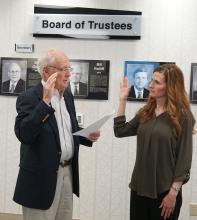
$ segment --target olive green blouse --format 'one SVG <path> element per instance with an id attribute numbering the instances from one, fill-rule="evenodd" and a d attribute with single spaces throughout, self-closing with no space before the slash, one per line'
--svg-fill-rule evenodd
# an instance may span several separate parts
<path id="1" fill-rule="evenodd" d="M 130 188 L 135 191 L 141 196 L 145 196 L 151 198 L 157 198 L 157 195 L 170 189 L 171 185 L 174 181 L 181 181 L 185 183 L 189 180 L 192 155 L 192 141 L 193 119 L 183 114 L 180 120 L 182 130 L 180 135 L 176 138 L 173 134 L 172 127 L 168 114 L 165 112 L 158 116 L 154 116 L 151 120 L 143 124 L 139 122 L 139 118 L 136 116 L 128 122 L 126 122 L 126 116 L 119 116 L 114 119 L 114 132 L 116 137 L 125 137 L 137 135 L 137 151 L 135 164 L 131 179 Z"/>

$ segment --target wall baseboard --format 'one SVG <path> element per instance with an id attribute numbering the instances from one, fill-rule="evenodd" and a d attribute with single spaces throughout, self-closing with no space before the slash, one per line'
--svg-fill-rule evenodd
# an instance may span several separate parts
<path id="1" fill-rule="evenodd" d="M 16 214 L 4 213 L 0 213 L 0 220 L 23 220 L 23 218 L 21 214 Z M 81 220 L 79 219 L 72 219 L 75 220 Z"/>
<path id="2" fill-rule="evenodd" d="M 23 220 L 23 219 L 21 214 L 14 214 L 4 213 L 0 213 L 0 220 Z"/>
<path id="3" fill-rule="evenodd" d="M 190 206 L 190 216 L 197 216 L 197 203 L 191 203 Z"/>

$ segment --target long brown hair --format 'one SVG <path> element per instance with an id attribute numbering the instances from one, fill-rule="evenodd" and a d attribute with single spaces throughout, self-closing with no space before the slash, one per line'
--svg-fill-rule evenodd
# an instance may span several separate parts
<path id="1" fill-rule="evenodd" d="M 193 115 L 191 112 L 190 108 L 189 99 L 185 89 L 184 82 L 183 72 L 181 70 L 177 65 L 173 64 L 163 64 L 155 69 L 154 72 L 158 72 L 163 74 L 165 78 L 166 86 L 166 102 L 164 107 L 172 123 L 173 129 L 173 133 L 174 133 L 176 137 L 181 133 L 180 116 L 182 113 L 187 115 L 188 116 L 192 116 L 195 123 L 195 121 Z M 137 113 L 139 117 L 141 122 L 143 123 L 151 119 L 153 116 L 155 112 L 156 105 L 156 101 L 153 97 L 149 97 L 145 106 L 140 109 Z"/>

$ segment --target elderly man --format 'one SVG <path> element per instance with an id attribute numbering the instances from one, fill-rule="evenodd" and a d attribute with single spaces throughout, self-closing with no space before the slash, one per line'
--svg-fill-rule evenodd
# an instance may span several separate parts
<path id="1" fill-rule="evenodd" d="M 8 68 L 8 74 L 9 80 L 6 81 L 2 83 L 2 92 L 13 93 L 14 93 L 18 94 L 23 92 L 24 90 L 25 92 L 25 81 L 21 79 L 21 68 L 18 63 L 14 62 L 11 62 Z"/>
<path id="2" fill-rule="evenodd" d="M 72 220 L 73 193 L 79 196 L 78 153 L 80 144 L 91 146 L 93 142 L 97 140 L 100 135 L 99 131 L 92 132 L 88 138 L 73 136 L 72 133 L 80 130 L 77 123 L 74 103 L 72 94 L 66 90 L 69 83 L 70 71 L 70 65 L 68 57 L 61 51 L 54 49 L 50 49 L 46 53 L 40 60 L 38 65 L 42 80 L 37 86 L 28 90 L 18 97 L 16 105 L 18 114 L 16 118 L 15 127 L 15 132 L 17 137 L 21 143 L 20 160 L 20 167 L 14 195 L 14 201 L 22 205 L 23 209 L 24 220 Z"/>
<path id="3" fill-rule="evenodd" d="M 75 63 L 70 67 L 72 67 L 70 81 L 70 87 L 71 91 L 74 96 L 87 96 L 87 83 L 81 82 L 82 72 L 82 67 L 80 63 Z"/>

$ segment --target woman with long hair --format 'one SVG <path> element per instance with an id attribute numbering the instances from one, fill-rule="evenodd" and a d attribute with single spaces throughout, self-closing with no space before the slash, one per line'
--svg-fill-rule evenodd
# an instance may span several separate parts
<path id="1" fill-rule="evenodd" d="M 120 137 L 137 136 L 137 151 L 135 164 L 130 184 L 131 191 L 130 208 L 130 220 L 161 220 L 165 219 L 172 220 L 177 220 L 179 215 L 180 210 L 182 203 L 182 195 L 181 191 L 182 185 L 189 181 L 192 156 L 192 134 L 194 131 L 194 126 L 195 120 L 191 111 L 187 94 L 185 90 L 183 73 L 177 65 L 173 64 L 165 64 L 156 68 L 153 73 L 152 79 L 149 85 L 149 96 L 147 102 L 136 114 L 132 120 L 126 122 L 125 111 L 127 99 L 129 92 L 129 87 L 127 78 L 123 78 L 120 88 L 119 104 L 116 118 L 114 118 L 114 132 L 116 137 Z"/>

